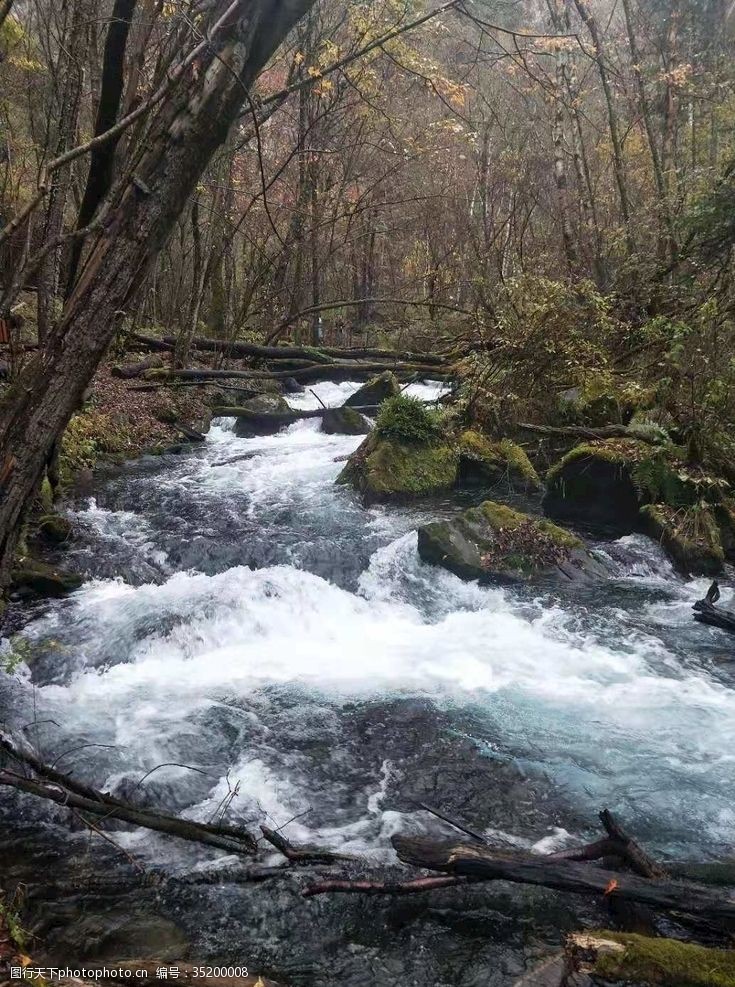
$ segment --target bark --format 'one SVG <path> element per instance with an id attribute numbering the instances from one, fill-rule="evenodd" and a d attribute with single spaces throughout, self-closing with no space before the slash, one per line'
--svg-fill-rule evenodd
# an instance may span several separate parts
<path id="1" fill-rule="evenodd" d="M 8 16 L 12 8 L 14 0 L 0 0 L 0 28 Z"/>
<path id="2" fill-rule="evenodd" d="M 105 42 L 100 93 L 94 132 L 96 137 L 112 128 L 118 118 L 124 89 L 124 75 L 125 55 L 130 27 L 138 0 L 115 0 Z M 111 187 L 115 154 L 119 136 L 94 149 L 90 155 L 89 170 L 85 189 L 76 224 L 77 229 L 85 228 L 92 220 L 99 206 Z M 71 290 L 77 271 L 83 245 L 82 239 L 74 241 L 71 255 L 67 287 L 67 292 Z"/>
<path id="3" fill-rule="evenodd" d="M 112 367 L 111 375 L 118 378 L 127 379 L 133 379 L 139 377 L 148 370 L 163 368 L 163 361 L 161 357 L 153 354 L 138 363 Z"/>
<path id="4" fill-rule="evenodd" d="M 89 2 L 73 3 L 63 48 L 59 83 L 60 99 L 57 108 L 58 118 L 54 157 L 61 155 L 75 143 L 81 97 L 84 53 L 88 40 Z M 61 256 L 59 240 L 63 226 L 72 173 L 70 163 L 56 170 L 50 187 L 43 232 L 44 243 L 52 245 L 41 261 L 36 276 L 38 341 L 42 344 L 50 331 L 54 316 L 54 305 L 59 285 Z"/>
<path id="5" fill-rule="evenodd" d="M 643 904 L 658 909 L 695 915 L 712 921 L 735 920 L 735 902 L 724 895 L 690 883 L 670 881 L 654 881 L 634 875 L 601 869 L 588 864 L 523 855 L 501 854 L 489 848 L 473 844 L 460 844 L 441 842 L 434 839 L 394 836 L 392 842 L 400 860 L 414 866 L 482 880 L 498 880 L 542 886 L 561 891 L 598 896 L 614 895 L 619 901 Z"/>
<path id="6" fill-rule="evenodd" d="M 313 0 L 263 0 L 245 5 L 236 1 L 228 5 L 217 3 L 207 31 L 218 40 L 216 55 L 211 42 L 175 81 L 153 115 L 134 173 L 121 185 L 107 213 L 107 222 L 92 244 L 85 268 L 71 293 L 46 350 L 31 362 L 5 401 L 0 428 L 0 475 L 4 480 L 0 494 L 0 589 L 8 585 L 11 565 L 22 522 L 56 438 L 62 433 L 121 323 L 123 317 L 161 249 L 209 160 L 225 139 L 245 100 L 245 92 L 298 18 L 311 6 Z"/>

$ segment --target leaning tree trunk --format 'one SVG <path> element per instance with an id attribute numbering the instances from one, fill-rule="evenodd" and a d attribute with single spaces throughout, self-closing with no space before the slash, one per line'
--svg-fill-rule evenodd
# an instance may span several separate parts
<path id="1" fill-rule="evenodd" d="M 217 2 L 211 22 L 220 26 L 211 46 L 175 81 L 172 91 L 156 111 L 145 138 L 145 147 L 127 181 L 122 184 L 107 214 L 107 223 L 91 246 L 83 269 L 44 351 L 40 352 L 12 389 L 0 411 L 0 587 L 7 586 L 21 523 L 56 439 L 68 423 L 133 298 L 173 228 L 208 161 L 226 137 L 256 77 L 297 19 L 311 7 L 314 0 L 262 0 L 227 4 Z"/>

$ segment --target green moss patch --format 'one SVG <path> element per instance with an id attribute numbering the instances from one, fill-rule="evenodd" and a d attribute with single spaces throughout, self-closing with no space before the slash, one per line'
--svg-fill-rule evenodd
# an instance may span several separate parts
<path id="1" fill-rule="evenodd" d="M 374 433 L 367 438 L 348 462 L 337 479 L 337 483 L 351 483 L 359 490 L 367 502 L 409 499 L 423 496 L 453 488 L 456 479 L 458 458 L 455 448 L 442 442 L 417 444 L 382 438 Z"/>
<path id="2" fill-rule="evenodd" d="M 624 951 L 604 953 L 598 956 L 593 971 L 595 975 L 611 981 L 636 982 L 659 985 L 663 987 L 735 987 L 735 951 L 713 949 L 694 944 L 667 939 L 650 938 L 635 934 L 604 932 L 599 934 L 600 938 L 617 942 L 625 947 Z"/>
<path id="3" fill-rule="evenodd" d="M 468 486 L 488 485 L 506 480 L 510 486 L 527 491 L 537 491 L 541 486 L 539 477 L 523 449 L 509 439 L 505 438 L 499 441 L 492 441 L 476 429 L 463 431 L 459 438 L 460 465 L 459 486 Z"/>

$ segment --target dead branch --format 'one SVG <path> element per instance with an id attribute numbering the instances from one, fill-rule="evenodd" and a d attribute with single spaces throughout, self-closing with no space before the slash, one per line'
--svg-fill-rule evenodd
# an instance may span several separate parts
<path id="1" fill-rule="evenodd" d="M 591 865 L 567 860 L 562 861 L 528 855 L 505 854 L 474 844 L 453 844 L 432 839 L 398 836 L 393 837 L 392 842 L 400 860 L 414 866 L 482 880 L 500 880 L 546 887 L 562 891 L 599 896 L 614 895 L 617 900 L 640 903 L 658 909 L 696 915 L 715 920 L 735 920 L 735 900 L 696 885 L 671 881 L 653 881 L 634 875 L 601 869 Z"/>
<path id="2" fill-rule="evenodd" d="M 611 438 L 628 438 L 654 445 L 660 444 L 660 438 L 642 429 L 613 424 L 594 428 L 585 426 L 555 426 L 526 423 L 519 423 L 517 427 L 523 430 L 546 436 L 568 437 L 598 440 L 603 440 Z"/>
<path id="3" fill-rule="evenodd" d="M 355 861 L 355 857 L 330 851 L 325 849 L 308 846 L 296 847 L 279 833 L 261 824 L 260 828 L 264 838 L 292 863 L 300 864 L 307 863 L 317 863 L 328 864 L 342 862 Z"/>

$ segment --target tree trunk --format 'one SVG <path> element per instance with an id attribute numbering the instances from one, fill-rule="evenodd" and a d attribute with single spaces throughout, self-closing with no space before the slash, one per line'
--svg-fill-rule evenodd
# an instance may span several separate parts
<path id="1" fill-rule="evenodd" d="M 208 161 L 225 139 L 245 100 L 245 93 L 297 19 L 311 7 L 313 0 L 261 0 L 245 5 L 217 3 L 212 19 L 218 24 L 217 51 L 204 52 L 176 82 L 167 99 L 155 110 L 135 172 L 120 188 L 108 212 L 108 222 L 92 244 L 85 267 L 72 292 L 44 352 L 39 354 L 9 393 L 3 406 L 0 440 L 0 587 L 6 587 L 22 521 L 55 441 L 69 421 L 130 304 L 174 226 Z"/>

